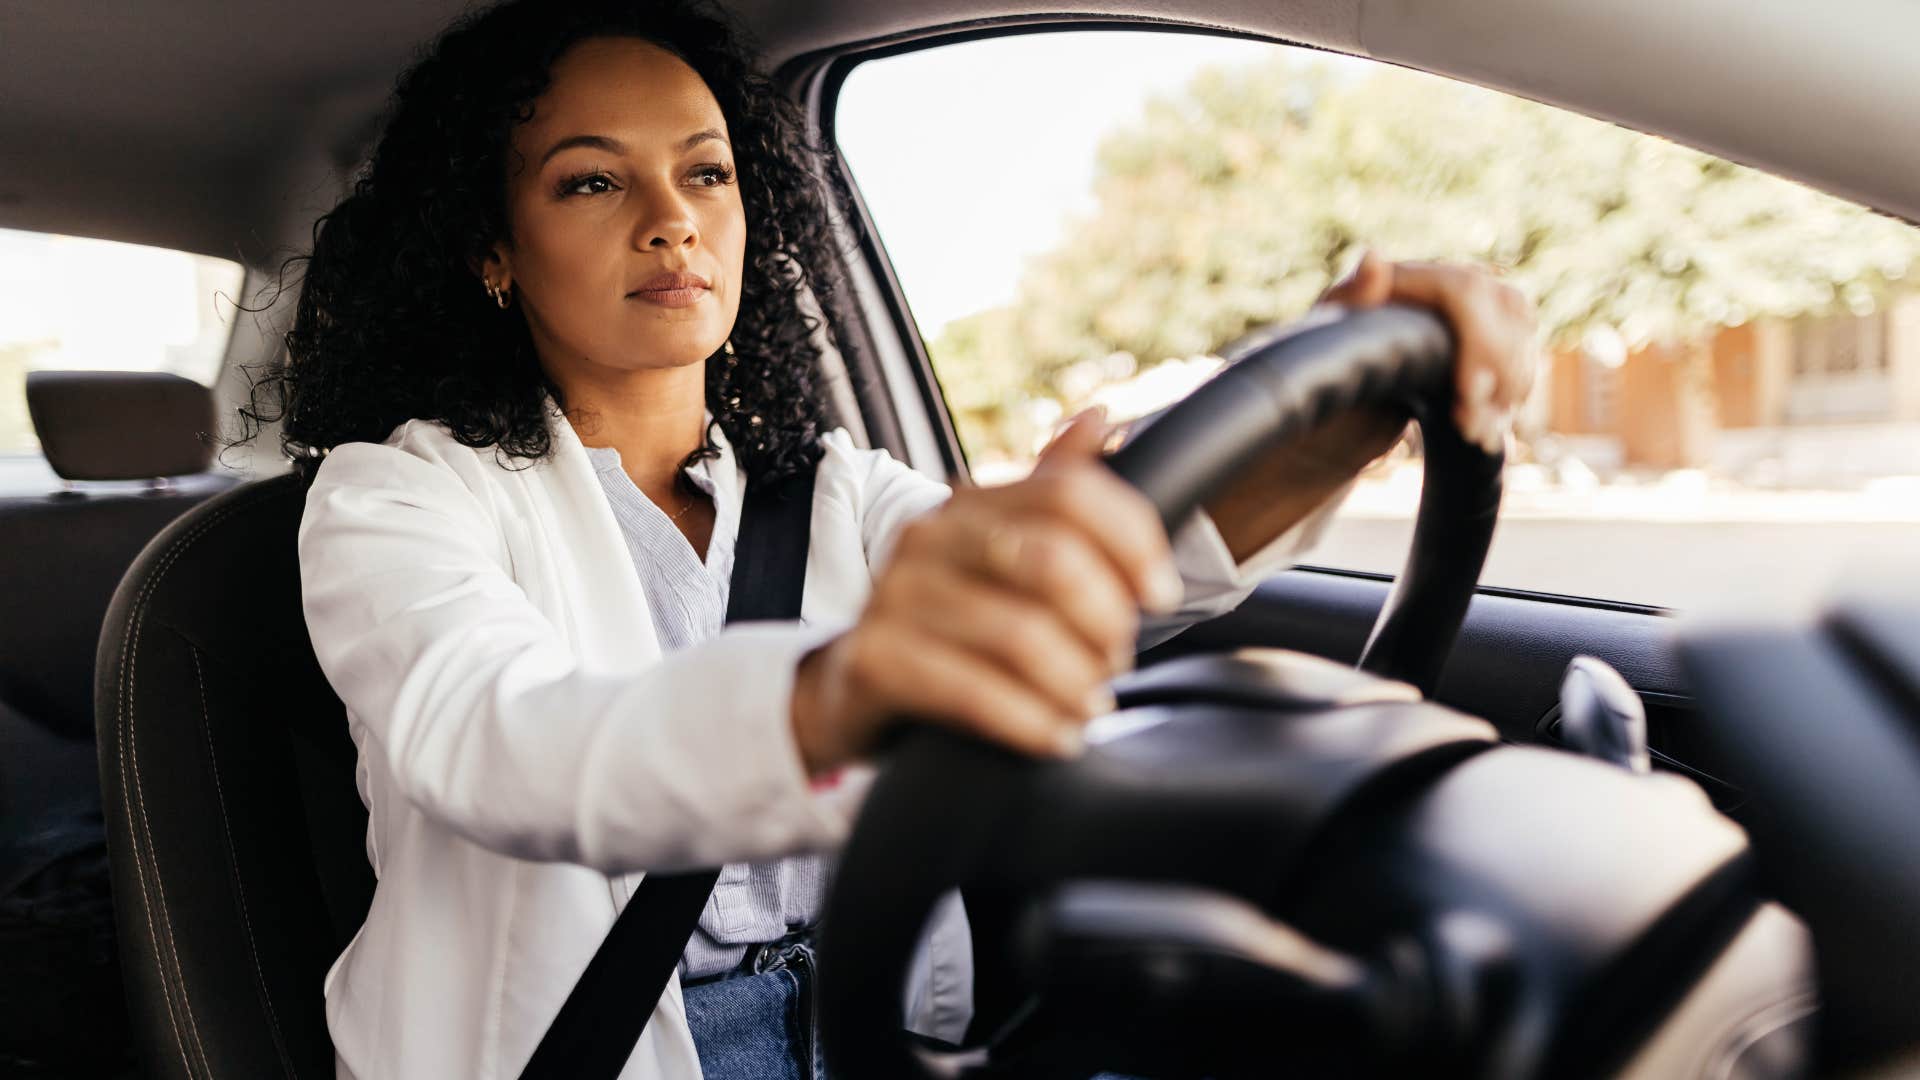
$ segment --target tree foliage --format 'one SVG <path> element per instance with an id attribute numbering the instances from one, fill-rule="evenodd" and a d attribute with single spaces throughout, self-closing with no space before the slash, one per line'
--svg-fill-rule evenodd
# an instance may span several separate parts
<path id="1" fill-rule="evenodd" d="M 1061 375 L 1075 365 L 1124 351 L 1144 364 L 1214 351 L 1253 326 L 1301 314 L 1360 244 L 1394 257 L 1495 263 L 1537 301 L 1546 337 L 1563 343 L 1605 325 L 1632 343 L 1689 337 L 1754 317 L 1868 308 L 1910 272 L 1920 276 L 1920 230 L 1795 184 L 1637 132 L 1494 92 L 1385 66 L 1362 76 L 1283 57 L 1255 66 L 1205 70 L 1180 93 L 1153 99 L 1135 123 L 1108 136 L 1099 152 L 1092 213 L 1067 224 L 1058 247 L 1027 266 L 1016 303 L 949 323 L 931 346 L 942 380 L 976 451 L 1019 442 L 1015 414 L 1034 399 L 1063 400 Z"/>

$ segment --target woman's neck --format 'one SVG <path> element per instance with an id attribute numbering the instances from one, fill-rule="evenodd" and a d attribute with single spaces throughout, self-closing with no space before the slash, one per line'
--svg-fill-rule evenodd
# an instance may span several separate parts
<path id="1" fill-rule="evenodd" d="M 643 491 L 656 498 L 674 489 L 683 462 L 705 442 L 705 386 L 704 363 L 672 368 L 554 376 L 566 403 L 566 414 L 584 445 L 617 449 L 625 471 Z"/>

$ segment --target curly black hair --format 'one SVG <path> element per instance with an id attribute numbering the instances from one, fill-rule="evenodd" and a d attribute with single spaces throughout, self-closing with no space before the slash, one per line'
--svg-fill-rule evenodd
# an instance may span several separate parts
<path id="1" fill-rule="evenodd" d="M 462 17 L 428 47 L 398 81 L 376 148 L 345 198 L 315 224 L 311 253 L 289 261 L 305 271 L 284 355 L 263 371 L 241 416 L 249 439 L 266 423 L 282 422 L 282 447 L 296 463 L 311 470 L 325 451 L 347 441 L 380 441 L 408 418 L 442 422 L 460 443 L 529 463 L 551 452 L 547 396 L 564 407 L 559 388 L 544 373 L 520 309 L 495 307 L 471 269 L 508 231 L 506 191 L 513 129 L 528 120 L 558 58 L 590 37 L 633 37 L 657 44 L 689 63 L 714 94 L 728 125 L 747 223 L 745 263 L 732 357 L 717 352 L 706 364 L 707 405 L 751 479 L 775 479 L 815 464 L 824 416 L 816 319 L 802 299 L 810 293 L 822 312 L 833 309 L 827 186 L 840 184 L 822 149 L 808 141 L 796 109 L 761 75 L 727 19 L 695 0 L 514 0 Z M 688 463 L 717 455 L 711 429 Z"/>

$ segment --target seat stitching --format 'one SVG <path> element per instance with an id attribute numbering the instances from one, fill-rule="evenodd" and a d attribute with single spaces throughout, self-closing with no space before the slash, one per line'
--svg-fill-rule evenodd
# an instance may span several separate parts
<path id="1" fill-rule="evenodd" d="M 268 1012 L 274 1044 L 288 1076 L 295 1076 L 296 1072 L 284 1042 L 283 1033 L 264 974 L 250 918 L 243 879 L 239 872 L 237 851 L 231 832 L 230 820 L 214 744 L 214 733 L 211 723 L 200 650 L 189 643 L 189 651 L 193 661 L 199 693 L 208 755 L 213 774 L 216 797 L 229 856 L 229 865 L 246 936 L 247 952 L 253 964 L 261 996 Z"/>
<path id="2" fill-rule="evenodd" d="M 158 966 L 163 1000 L 184 1068 L 189 1078 L 194 1075 L 193 1060 L 187 1050 L 174 999 L 175 992 L 164 964 L 165 956 L 161 951 L 162 936 L 154 924 L 152 888 L 148 881 L 148 869 L 141 844 L 141 832 L 133 815 L 138 808 L 144 821 L 143 793 L 138 784 L 137 761 L 131 761 L 135 776 L 129 781 L 130 748 L 135 742 L 126 714 L 131 686 L 131 661 L 134 654 L 133 642 L 151 580 L 144 583 L 128 622 L 122 644 L 120 691 L 116 710 L 119 723 L 121 789 L 126 795 L 126 814 L 143 909 Z M 157 878 L 157 860 L 151 873 Z"/>
<path id="3" fill-rule="evenodd" d="M 138 740 L 134 738 L 128 718 L 140 638 L 136 631 L 143 621 L 149 598 L 185 548 L 218 523 L 276 491 L 262 491 L 214 512 L 170 544 L 134 599 L 122 640 L 121 675 L 116 710 L 122 791 L 128 793 L 126 813 L 135 869 L 150 935 L 155 943 L 163 1000 L 187 1076 L 194 1076 L 193 1057 L 188 1053 L 164 962 L 166 958 L 158 953 L 163 936 L 154 928 L 153 903 L 147 880 L 150 871 L 153 891 L 158 893 L 167 950 L 171 955 L 180 998 L 179 1011 L 185 1012 L 201 1063 L 206 1064 L 205 1050 L 199 1038 L 173 936 L 157 859 L 153 855 L 150 824 L 146 811 L 137 752 Z M 146 841 L 145 855 L 140 842 L 142 829 L 135 825 L 144 826 Z M 140 815 L 140 823 L 133 821 L 136 807 Z"/>
<path id="4" fill-rule="evenodd" d="M 174 930 L 155 851 L 138 758 L 139 739 L 130 737 L 133 784 L 151 866 L 153 888 L 159 899 L 158 907 L 165 932 L 164 943 L 178 981 L 181 1009 L 185 1016 L 195 1052 L 211 1077 L 211 1070 L 193 1011 L 183 966 L 180 962 Z M 198 524 L 166 551 L 148 582 L 144 583 L 138 601 L 139 617 L 144 618 L 146 603 L 166 572 L 190 542 L 228 515 L 218 512 L 205 522 Z M 145 637 L 143 633 L 132 637 L 130 652 L 125 663 L 126 679 L 123 702 L 131 699 L 137 675 L 138 651 Z"/>
<path id="5" fill-rule="evenodd" d="M 165 932 L 165 942 L 179 982 L 182 1008 L 195 1049 L 203 1065 L 207 1065 L 210 1076 L 211 1071 L 199 1033 L 188 993 L 184 969 L 179 959 L 176 936 L 171 924 L 171 917 L 156 857 L 152 864 L 152 876 L 154 889 L 159 899 L 159 909 Z M 146 848 L 150 856 L 156 849 L 152 838 L 151 827 L 144 796 L 141 771 L 138 760 L 139 740 L 135 739 L 131 745 L 133 760 L 133 780 L 138 799 L 142 829 L 146 836 Z M 128 667 L 130 682 L 137 667 L 137 654 L 144 634 L 133 641 L 134 656 Z"/>
<path id="6" fill-rule="evenodd" d="M 125 809 L 129 839 L 142 910 L 150 937 L 156 949 L 155 961 L 162 959 L 158 953 L 160 935 L 153 921 L 153 901 L 141 852 L 140 835 L 134 815 L 138 794 L 128 778 L 128 758 L 127 745 L 131 738 L 130 726 L 122 720 L 118 725 L 117 740 L 121 789 L 127 796 Z M 172 988 L 163 965 L 160 970 L 160 987 L 170 1026 L 188 1076 L 193 1076 L 193 1063 L 187 1052 L 177 1016 Z M 123 638 L 122 655 L 121 702 L 116 714 L 124 717 L 126 660 L 130 653 Z M 132 638 L 133 624 L 130 620 L 126 638 Z"/>

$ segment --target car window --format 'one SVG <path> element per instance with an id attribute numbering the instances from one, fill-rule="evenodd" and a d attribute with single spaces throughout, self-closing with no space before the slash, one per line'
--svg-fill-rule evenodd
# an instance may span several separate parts
<path id="1" fill-rule="evenodd" d="M 848 74 L 835 109 L 835 134 L 924 338 L 976 479 L 1019 476 L 1060 418 L 1096 401 L 1125 417 L 1176 399 L 1219 367 L 1214 351 L 1255 325 L 1298 317 L 1364 244 L 1392 258 L 1469 260 L 1496 265 L 1539 304 L 1544 362 L 1536 391 L 1519 418 L 1502 522 L 1482 581 L 1490 585 L 1681 608 L 1709 605 L 1749 586 L 1814 588 L 1853 556 L 1920 549 L 1920 229 L 1769 175 L 1600 121 L 1435 76 L 1314 50 L 1186 33 L 1086 31 L 983 39 L 870 60 Z M 1403 559 L 1420 485 L 1418 450 L 1406 444 L 1365 473 L 1310 563 L 1392 573 Z"/>
<path id="2" fill-rule="evenodd" d="M 233 299 L 240 296 L 244 272 L 236 262 L 159 248 L 42 233 L 0 230 L 0 385 L 0 458 L 37 457 L 38 448 L 25 403 L 25 373 L 45 369 L 173 372 L 210 385 L 217 377 L 233 324 Z"/>

